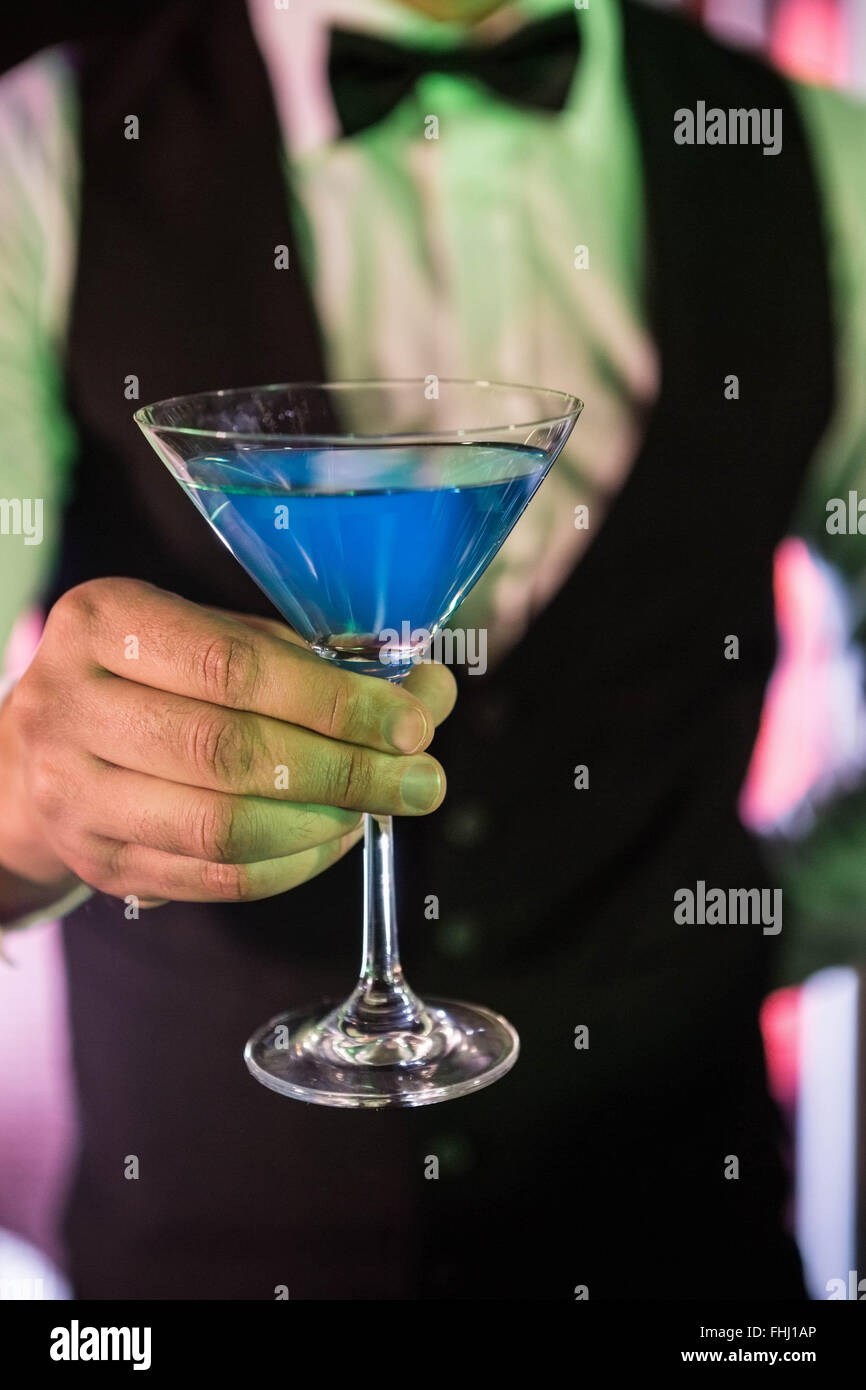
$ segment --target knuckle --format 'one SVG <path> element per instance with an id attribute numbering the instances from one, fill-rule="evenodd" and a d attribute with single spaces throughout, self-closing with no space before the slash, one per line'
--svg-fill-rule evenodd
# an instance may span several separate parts
<path id="1" fill-rule="evenodd" d="M 337 738 L 345 731 L 351 717 L 354 700 L 348 679 L 339 671 L 328 672 L 332 679 L 328 682 L 322 719 L 325 733 L 328 737 Z"/>
<path id="2" fill-rule="evenodd" d="M 190 757 L 197 772 L 215 780 L 219 785 L 232 787 L 240 783 L 249 774 L 254 758 L 250 737 L 240 720 L 213 710 L 207 710 L 192 719 L 188 733 Z"/>
<path id="3" fill-rule="evenodd" d="M 296 844 L 303 847 L 312 846 L 318 843 L 322 836 L 322 816 L 312 806 L 296 805 L 292 809 L 292 828 Z"/>
<path id="4" fill-rule="evenodd" d="M 80 880 L 97 891 L 109 894 L 120 894 L 116 869 L 117 853 L 98 843 L 88 841 L 78 848 L 78 852 L 67 860 L 72 871 Z"/>
<path id="5" fill-rule="evenodd" d="M 47 757 L 42 756 L 34 759 L 29 776 L 29 789 L 32 802 L 39 814 L 46 819 L 51 819 L 60 813 L 66 802 L 64 776 L 54 761 Z"/>
<path id="6" fill-rule="evenodd" d="M 234 863 L 222 863 L 215 861 L 209 861 L 202 864 L 201 873 L 201 885 L 206 893 L 230 901 L 238 901 L 247 898 L 251 891 L 250 875 L 246 866 Z"/>
<path id="7" fill-rule="evenodd" d="M 369 758 L 360 748 L 351 747 L 336 762 L 334 777 L 334 792 L 337 805 L 355 806 L 363 803 L 369 792 L 372 780 L 372 765 Z"/>
<path id="8" fill-rule="evenodd" d="M 69 626 L 79 629 L 82 624 L 89 626 L 95 621 L 108 596 L 111 592 L 111 582 L 104 578 L 98 578 L 81 583 L 65 591 L 54 604 L 48 621 L 60 622 L 64 627 Z"/>
<path id="9" fill-rule="evenodd" d="M 252 696 L 257 680 L 257 659 L 254 645 L 243 637 L 232 634 L 225 634 L 211 639 L 195 654 L 196 666 L 203 678 L 206 698 L 214 703 L 235 707 L 240 706 Z"/>
<path id="10" fill-rule="evenodd" d="M 54 702 L 49 697 L 41 681 L 37 680 L 32 671 L 28 671 L 14 687 L 9 697 L 9 709 L 17 729 L 27 743 L 32 743 L 40 738 L 49 722 Z"/>
<path id="11" fill-rule="evenodd" d="M 194 814 L 193 839 L 196 854 L 203 860 L 227 864 L 242 856 L 243 852 L 239 830 L 238 804 L 230 797 L 212 797 L 199 806 Z"/>

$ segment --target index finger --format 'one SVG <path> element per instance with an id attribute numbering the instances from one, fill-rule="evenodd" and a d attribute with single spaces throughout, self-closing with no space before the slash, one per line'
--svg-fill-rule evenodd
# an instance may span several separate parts
<path id="1" fill-rule="evenodd" d="M 413 665 L 402 687 L 409 691 L 422 702 L 433 717 L 434 724 L 438 727 L 452 711 L 456 702 L 457 690 L 455 679 L 449 669 L 439 662 L 426 661 Z M 255 629 L 263 631 L 308 650 L 308 645 L 293 628 L 277 619 L 216 608 L 208 607 L 207 610 Z"/>
<path id="2" fill-rule="evenodd" d="M 126 680 L 224 707 L 277 718 L 331 738 L 392 753 L 409 754 L 424 750 L 432 739 L 435 721 L 420 699 L 386 680 L 348 672 L 300 646 L 136 580 L 112 579 L 92 582 L 67 594 L 63 612 L 72 619 L 72 636 L 79 647 L 85 632 L 88 655 L 97 666 Z"/>

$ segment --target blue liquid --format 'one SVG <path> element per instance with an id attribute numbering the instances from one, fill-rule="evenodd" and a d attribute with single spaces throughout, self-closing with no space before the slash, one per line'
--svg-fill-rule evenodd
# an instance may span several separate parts
<path id="1" fill-rule="evenodd" d="M 384 677 L 409 670 L 412 658 L 446 621 L 491 560 L 544 477 L 550 459 L 543 452 L 520 447 L 452 443 L 414 448 L 262 449 L 196 458 L 186 463 L 185 489 L 228 547 L 285 618 L 320 653 L 354 669 Z"/>

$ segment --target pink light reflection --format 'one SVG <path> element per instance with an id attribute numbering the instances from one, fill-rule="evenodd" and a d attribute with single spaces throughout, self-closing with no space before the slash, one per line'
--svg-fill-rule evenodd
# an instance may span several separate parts
<path id="1" fill-rule="evenodd" d="M 833 86 L 845 85 L 849 79 L 848 44 L 842 7 L 831 0 L 784 0 L 775 11 L 771 31 L 770 51 L 773 62 L 781 69 L 802 80 Z"/>

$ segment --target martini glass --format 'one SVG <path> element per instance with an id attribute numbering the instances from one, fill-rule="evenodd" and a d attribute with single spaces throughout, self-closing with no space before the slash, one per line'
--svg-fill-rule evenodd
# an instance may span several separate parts
<path id="1" fill-rule="evenodd" d="M 170 399 L 138 410 L 134 418 L 163 462 L 227 547 L 290 624 L 322 658 L 366 676 L 402 681 L 497 553 L 561 450 L 583 406 L 578 399 L 560 392 L 500 384 L 430 379 L 386 382 L 305 383 L 211 392 Z M 505 1018 L 479 1005 L 417 997 L 403 976 L 398 952 L 391 817 L 366 815 L 365 823 L 363 952 L 359 981 L 347 1001 L 291 1009 L 260 1028 L 246 1044 L 245 1060 L 254 1077 L 274 1091 L 305 1101 L 341 1107 L 419 1106 L 471 1093 L 503 1077 L 517 1059 L 520 1039 Z"/>

